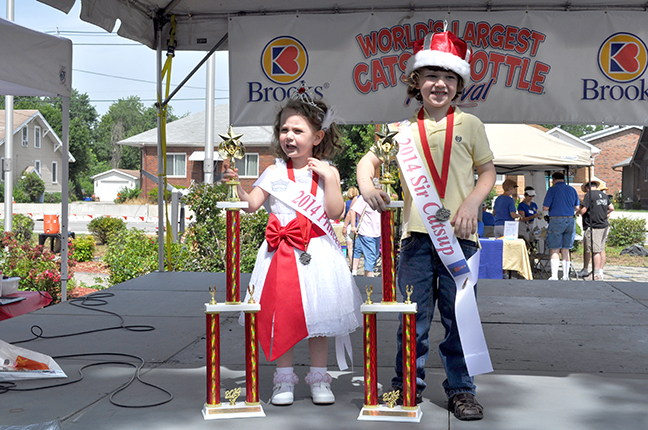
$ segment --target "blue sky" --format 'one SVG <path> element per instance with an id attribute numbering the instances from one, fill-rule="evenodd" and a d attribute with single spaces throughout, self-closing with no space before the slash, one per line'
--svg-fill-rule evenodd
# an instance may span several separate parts
<path id="1" fill-rule="evenodd" d="M 130 40 L 109 33 L 98 27 L 80 20 L 80 1 L 78 0 L 68 15 L 35 0 L 14 0 L 14 22 L 28 28 L 50 34 L 57 34 L 73 41 L 73 65 L 72 84 L 75 89 L 87 94 L 100 115 L 104 114 L 112 103 L 119 99 L 134 95 L 138 95 L 146 106 L 152 105 L 156 98 L 156 55 L 155 51 Z M 204 64 L 185 86 L 174 98 L 171 105 L 175 114 L 196 113 L 205 110 L 205 90 L 206 82 Z M 171 76 L 172 91 L 186 76 L 204 56 L 204 52 L 187 52 L 177 51 L 173 61 Z M 215 91 L 216 103 L 227 103 L 228 89 L 228 61 L 226 52 L 217 52 L 216 57 L 216 76 Z M 0 17 L 6 18 L 7 0 L 0 0 Z"/>

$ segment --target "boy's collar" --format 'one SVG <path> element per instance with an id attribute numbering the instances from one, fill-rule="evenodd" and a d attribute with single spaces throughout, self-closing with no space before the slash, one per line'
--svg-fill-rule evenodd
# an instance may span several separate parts
<path id="1" fill-rule="evenodd" d="M 459 107 L 455 106 L 454 107 L 454 124 L 457 125 L 462 123 L 463 116 L 463 112 Z M 423 106 L 423 108 L 425 112 L 425 118 L 428 119 L 435 120 L 429 114 L 427 110 Z"/>

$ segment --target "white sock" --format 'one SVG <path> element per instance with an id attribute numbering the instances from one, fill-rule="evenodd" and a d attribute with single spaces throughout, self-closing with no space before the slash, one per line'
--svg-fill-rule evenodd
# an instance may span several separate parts
<path id="1" fill-rule="evenodd" d="M 559 278 L 558 277 L 558 273 L 560 264 L 560 260 L 556 259 L 552 259 L 550 260 L 551 268 L 551 273 L 552 273 L 551 277 L 555 279 Z"/>
<path id="2" fill-rule="evenodd" d="M 278 374 L 287 374 L 294 373 L 293 368 L 294 367 L 278 367 L 277 366 L 276 371 Z"/>
<path id="3" fill-rule="evenodd" d="M 569 277 L 569 275 L 570 261 L 566 261 L 564 260 L 562 261 L 563 275 L 563 279 L 568 279 Z"/>
<path id="4" fill-rule="evenodd" d="M 327 371 L 327 367 L 312 367 L 311 365 L 310 370 L 310 371 L 312 374 L 319 373 L 323 375 L 326 375 Z"/>

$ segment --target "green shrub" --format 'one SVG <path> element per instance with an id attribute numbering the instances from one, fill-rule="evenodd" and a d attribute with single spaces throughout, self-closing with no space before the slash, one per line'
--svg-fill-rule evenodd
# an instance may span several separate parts
<path id="1" fill-rule="evenodd" d="M 44 195 L 44 203 L 61 203 L 62 201 L 62 194 L 59 192 L 50 193 L 46 192 Z"/>
<path id="2" fill-rule="evenodd" d="M 149 273 L 158 269 L 158 244 L 156 238 L 149 236 L 142 230 L 134 228 L 113 233 L 109 238 L 108 247 L 103 262 L 109 266 L 110 275 L 108 281 L 111 286 Z M 185 270 L 187 255 L 183 253 L 180 244 L 173 243 L 171 247 L 172 262 L 171 266 L 180 271 Z"/>
<path id="3" fill-rule="evenodd" d="M 126 230 L 126 225 L 122 219 L 105 216 L 101 216 L 91 220 L 88 225 L 88 229 L 96 238 L 100 244 L 106 244 L 108 241 L 110 236 L 115 233 Z"/>
<path id="4" fill-rule="evenodd" d="M 198 271 L 224 271 L 226 267 L 226 218 L 225 211 L 216 208 L 216 202 L 225 200 L 227 192 L 227 187 L 223 185 L 216 185 L 200 184 L 191 188 L 190 192 L 183 200 L 189 206 L 194 213 L 194 225 L 190 228 L 186 242 L 191 257 L 187 265 L 187 270 Z M 241 250 L 240 254 L 241 272 L 250 273 L 254 267 L 258 250 L 265 237 L 265 230 L 268 219 L 267 211 L 261 210 L 253 214 L 240 213 L 240 236 Z"/>
<path id="5" fill-rule="evenodd" d="M 13 231 L 15 234 L 17 241 L 21 243 L 29 242 L 33 235 L 34 222 L 29 216 L 22 214 L 13 214 Z"/>
<path id="6" fill-rule="evenodd" d="M 117 198 L 115 199 L 115 203 L 125 203 L 127 200 L 136 199 L 141 195 L 141 189 L 137 188 L 131 188 L 123 187 L 118 191 Z"/>
<path id="7" fill-rule="evenodd" d="M 631 207 L 634 210 L 640 210 L 642 209 L 642 205 L 641 202 L 632 202 Z"/>
<path id="8" fill-rule="evenodd" d="M 21 177 L 16 183 L 14 190 L 14 200 L 18 203 L 37 203 L 45 191 L 45 184 L 42 178 L 36 172 L 31 172 Z"/>
<path id="9" fill-rule="evenodd" d="M 74 248 L 74 252 L 70 254 L 72 258 L 79 262 L 93 261 L 96 247 L 95 237 L 91 235 L 85 236 L 79 236 L 72 240 L 72 244 Z"/>
<path id="10" fill-rule="evenodd" d="M 494 187 L 489 193 L 489 194 L 485 200 L 486 206 L 488 210 L 492 209 L 493 203 L 494 198 L 497 196 L 496 188 Z"/>
<path id="11" fill-rule="evenodd" d="M 646 236 L 646 220 L 623 217 L 609 220 L 610 225 L 608 239 L 607 243 L 612 246 L 616 246 L 627 247 L 635 244 L 642 245 L 644 244 Z"/>
<path id="12" fill-rule="evenodd" d="M 158 188 L 156 187 L 149 191 L 147 195 L 148 197 L 148 201 L 153 204 L 159 203 L 158 202 Z M 171 192 L 167 190 L 166 192 L 166 196 L 165 197 L 168 202 L 171 200 Z"/>

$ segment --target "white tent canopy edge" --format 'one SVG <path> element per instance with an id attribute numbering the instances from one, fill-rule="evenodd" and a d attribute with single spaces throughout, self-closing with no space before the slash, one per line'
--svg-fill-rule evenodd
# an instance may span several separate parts
<path id="1" fill-rule="evenodd" d="M 556 10 L 574 12 L 589 10 L 613 10 L 646 11 L 646 0 L 573 0 L 569 1 L 539 0 L 532 2 L 516 0 L 457 0 L 450 3 L 431 4 L 423 1 L 391 0 L 355 0 L 342 2 L 338 0 L 284 0 L 280 2 L 270 2 L 259 0 L 227 0 L 218 2 L 207 0 L 82 0 L 81 18 L 112 33 L 118 20 L 122 23 L 117 31 L 120 36 L 142 43 L 152 49 L 157 49 L 156 32 L 156 22 L 162 18 L 165 22 L 172 13 L 177 19 L 176 50 L 208 50 L 228 32 L 228 18 L 235 16 L 263 16 L 305 14 L 343 14 L 365 12 L 478 11 L 488 12 L 518 10 Z M 77 0 L 38 0 L 66 13 L 70 11 Z M 227 50 L 229 46 L 225 44 L 218 49 Z M 168 33 L 167 21 L 162 31 Z"/>
<path id="2" fill-rule="evenodd" d="M 71 92 L 72 52 L 72 44 L 70 40 L 44 34 L 28 29 L 6 20 L 0 19 L 0 58 L 0 94 L 8 96 L 46 96 L 62 98 L 62 145 L 63 165 L 62 174 L 61 237 L 66 239 L 68 234 L 69 158 L 69 104 Z M 68 276 L 68 251 L 67 240 L 63 239 L 61 243 L 61 300 L 65 302 Z M 4 178 L 6 183 L 12 181 L 11 160 L 12 149 L 9 143 L 5 149 L 5 167 Z M 5 231 L 12 229 L 12 199 L 5 196 Z M 13 130 L 6 130 L 6 138 L 13 137 Z M 14 109 L 4 110 L 12 113 Z M 12 190 L 10 185 L 6 190 Z M 8 125 L 14 122 L 9 120 Z M 9 150 L 10 157 L 6 155 Z"/>

